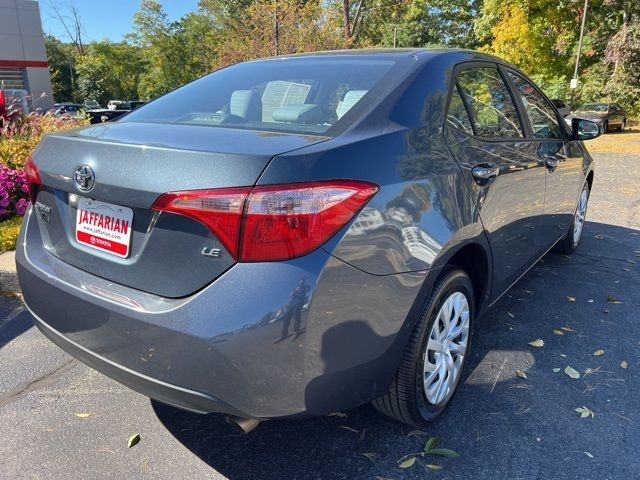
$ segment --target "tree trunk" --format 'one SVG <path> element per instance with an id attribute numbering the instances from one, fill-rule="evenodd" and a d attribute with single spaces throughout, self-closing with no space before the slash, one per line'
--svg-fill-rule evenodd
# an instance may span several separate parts
<path id="1" fill-rule="evenodd" d="M 349 41 L 351 37 L 350 16 L 350 9 L 349 0 L 343 0 L 343 12 L 344 34 L 344 40 Z"/>

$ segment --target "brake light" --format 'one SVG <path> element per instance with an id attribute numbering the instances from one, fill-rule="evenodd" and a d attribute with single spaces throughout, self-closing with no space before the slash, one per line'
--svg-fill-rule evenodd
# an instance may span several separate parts
<path id="1" fill-rule="evenodd" d="M 25 171 L 30 198 L 32 203 L 35 203 L 36 189 L 42 183 L 39 171 L 33 160 L 31 156 L 29 156 L 25 164 L 24 171 Z"/>
<path id="2" fill-rule="evenodd" d="M 300 184 L 173 192 L 162 195 L 154 204 L 153 209 L 186 215 L 199 221 L 209 227 L 235 259 L 247 262 L 284 260 L 298 257 L 313 251 L 324 243 L 351 219 L 378 190 L 377 186 L 366 182 L 346 181 L 329 181 Z"/>
<path id="3" fill-rule="evenodd" d="M 246 197 L 251 189 L 251 187 L 188 191 L 167 193 L 158 198 L 152 208 L 156 210 L 177 213 L 196 219 L 208 227 L 217 237 L 234 258 L 237 258 L 241 218 Z"/>

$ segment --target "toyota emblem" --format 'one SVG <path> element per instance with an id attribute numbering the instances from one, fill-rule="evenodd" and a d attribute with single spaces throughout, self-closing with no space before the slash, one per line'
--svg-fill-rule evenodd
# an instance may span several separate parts
<path id="1" fill-rule="evenodd" d="M 81 165 L 76 168 L 74 176 L 74 180 L 76 187 L 80 190 L 84 192 L 88 192 L 94 187 L 95 183 L 95 176 L 93 171 L 90 166 L 85 165 Z"/>

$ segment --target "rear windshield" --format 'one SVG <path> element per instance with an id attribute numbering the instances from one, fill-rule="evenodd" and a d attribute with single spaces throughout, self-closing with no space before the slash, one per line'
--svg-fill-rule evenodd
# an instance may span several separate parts
<path id="1" fill-rule="evenodd" d="M 226 127 L 299 133 L 324 133 L 341 119 L 356 104 L 368 102 L 372 96 L 366 94 L 383 79 L 395 62 L 391 60 L 367 59 L 344 58 L 286 58 L 243 63 L 219 70 L 167 94 L 127 115 L 121 121 L 187 124 L 216 127 Z"/>
<path id="2" fill-rule="evenodd" d="M 607 112 L 608 110 L 608 104 L 593 103 L 591 104 L 586 104 L 581 106 L 579 110 L 581 111 L 602 112 Z"/>

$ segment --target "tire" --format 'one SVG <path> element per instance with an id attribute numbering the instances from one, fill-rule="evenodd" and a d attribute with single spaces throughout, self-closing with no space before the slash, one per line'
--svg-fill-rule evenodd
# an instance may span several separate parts
<path id="1" fill-rule="evenodd" d="M 618 128 L 619 133 L 620 132 L 624 132 L 624 131 L 626 127 L 626 119 L 627 118 L 623 119 L 623 120 Z"/>
<path id="2" fill-rule="evenodd" d="M 608 121 L 605 121 L 603 124 L 603 133 L 607 133 L 609 130 L 609 125 Z"/>
<path id="3" fill-rule="evenodd" d="M 467 274 L 459 268 L 445 271 L 434 286 L 425 307 L 411 334 L 395 378 L 387 392 L 372 401 L 375 408 L 389 417 L 414 426 L 423 426 L 440 415 L 450 402 L 464 373 L 464 369 L 469 357 L 473 323 L 475 316 L 473 285 Z M 452 328 L 464 326 L 463 316 L 458 314 L 465 311 L 463 297 L 466 302 L 468 317 L 465 328 L 454 329 L 447 346 L 457 341 L 461 344 L 466 337 L 464 353 L 461 355 L 455 351 L 448 353 L 439 352 L 439 358 L 429 346 L 435 345 L 436 339 L 429 339 L 438 334 L 433 325 L 438 321 L 437 330 L 446 334 L 446 327 L 439 317 L 442 307 L 445 318 L 448 300 L 453 301 L 454 308 L 451 313 L 455 321 Z M 425 387 L 425 358 L 427 354 L 432 375 L 439 379 L 438 368 L 431 368 L 440 358 L 445 365 L 458 364 L 453 377 L 449 375 L 450 369 L 442 379 L 449 381 L 448 388 L 430 389 L 431 401 Z M 438 380 L 432 380 L 429 386 L 438 385 Z M 438 394 L 443 397 L 437 399 Z"/>
<path id="4" fill-rule="evenodd" d="M 575 212 L 567 234 L 556 245 L 555 250 L 560 253 L 570 254 L 574 253 L 578 247 L 582 236 L 588 206 L 588 202 L 590 194 L 590 189 L 589 184 L 585 182 L 585 184 L 581 192 Z M 580 228 L 576 229 L 576 222 L 581 222 Z M 586 196 L 584 205 L 582 205 L 583 196 Z"/>

